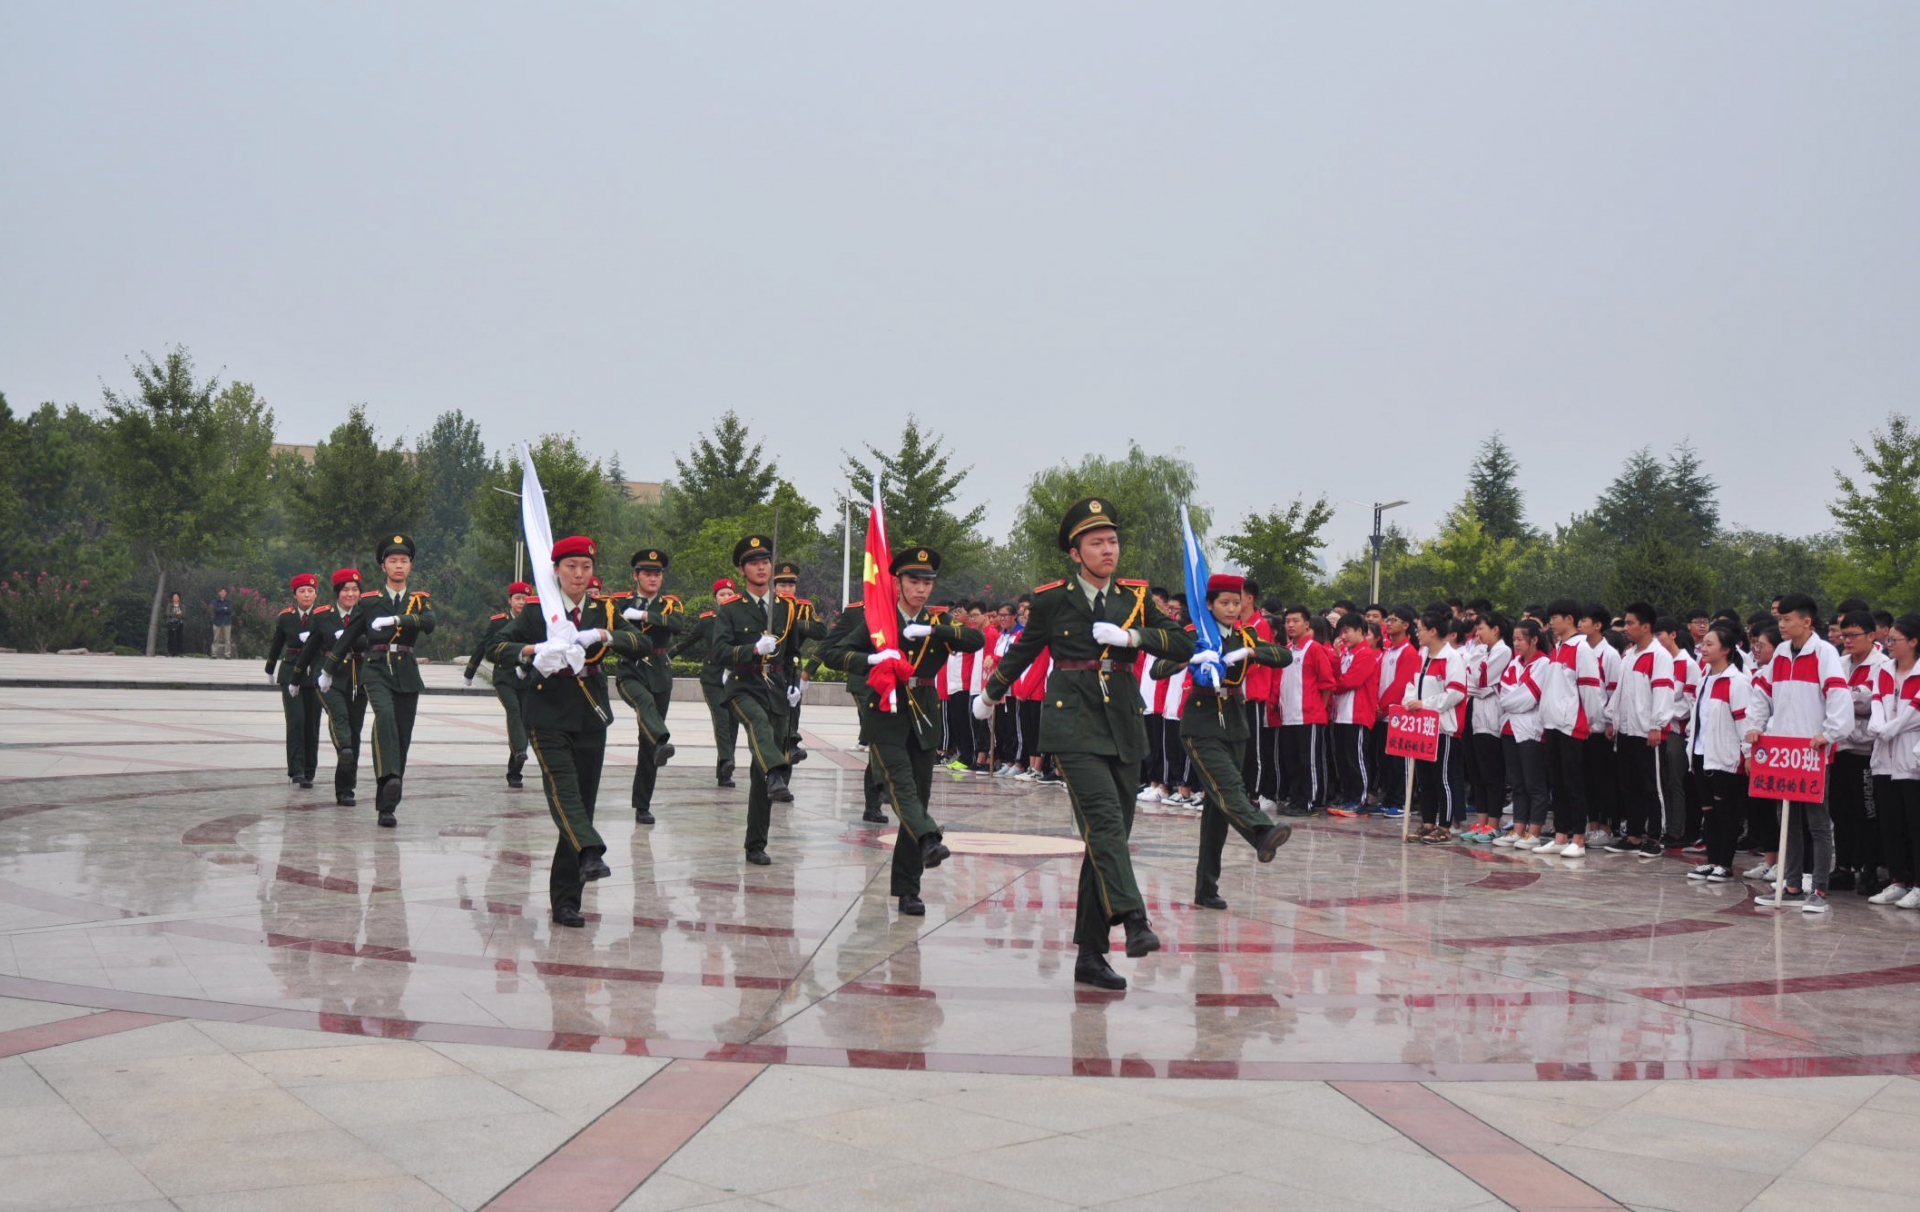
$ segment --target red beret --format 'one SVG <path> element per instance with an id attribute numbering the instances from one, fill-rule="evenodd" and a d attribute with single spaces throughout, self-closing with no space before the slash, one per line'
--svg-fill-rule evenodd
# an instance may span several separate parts
<path id="1" fill-rule="evenodd" d="M 599 589 L 603 587 L 600 579 L 596 576 L 591 576 L 589 582 L 589 589 Z"/>
<path id="2" fill-rule="evenodd" d="M 290 588 L 296 590 L 303 587 L 317 587 L 318 579 L 316 575 L 311 573 L 299 573 L 290 579 Z"/>
<path id="3" fill-rule="evenodd" d="M 522 581 L 516 581 L 509 585 L 506 592 L 510 596 L 516 594 L 532 595 L 534 591 L 531 585 Z"/>
<path id="4" fill-rule="evenodd" d="M 595 557 L 597 553 L 594 541 L 584 536 L 573 536 L 556 541 L 552 548 L 551 559 L 556 564 L 563 559 L 574 556 Z"/>
<path id="5" fill-rule="evenodd" d="M 1239 593 L 1244 591 L 1245 578 L 1241 575 L 1227 574 L 1222 573 L 1210 575 L 1207 586 L 1207 593 L 1228 592 Z"/>
<path id="6" fill-rule="evenodd" d="M 331 581 L 333 587 L 337 590 L 349 582 L 360 583 L 362 579 L 358 571 L 350 568 L 337 570 L 332 576 Z"/>
<path id="7" fill-rule="evenodd" d="M 717 594 L 723 590 L 731 590 L 736 588 L 734 581 L 730 578 L 720 578 L 713 583 L 711 591 Z"/>

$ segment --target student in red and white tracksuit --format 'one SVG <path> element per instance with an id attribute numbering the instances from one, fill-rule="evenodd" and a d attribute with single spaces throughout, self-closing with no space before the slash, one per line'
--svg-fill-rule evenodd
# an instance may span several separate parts
<path id="1" fill-rule="evenodd" d="M 1920 615 L 1908 614 L 1893 623 L 1885 643 L 1889 660 L 1880 667 L 1868 726 L 1876 741 L 1872 757 L 1876 813 L 1881 832 L 1882 855 L 1890 877 L 1889 885 L 1868 900 L 1872 904 L 1920 910 Z"/>
<path id="2" fill-rule="evenodd" d="M 1700 798 L 1692 772 L 1688 739 L 1698 686 L 1700 663 L 1693 653 L 1679 643 L 1682 636 L 1691 634 L 1672 616 L 1663 616 L 1655 623 L 1655 640 L 1673 660 L 1674 702 L 1661 752 L 1661 767 L 1666 815 L 1664 835 L 1688 843 L 1702 838 Z"/>
<path id="3" fill-rule="evenodd" d="M 1888 660 L 1875 645 L 1876 630 L 1871 612 L 1852 611 L 1840 618 L 1837 633 L 1844 644 L 1841 663 L 1853 709 L 1853 728 L 1837 742 L 1829 774 L 1830 802 L 1834 825 L 1836 867 L 1831 886 L 1858 890 L 1876 882 L 1882 852 L 1877 835 L 1870 767 L 1873 739 L 1869 728 L 1873 695 L 1879 672 Z"/>
<path id="4" fill-rule="evenodd" d="M 1767 705 L 1766 736 L 1809 738 L 1815 749 L 1824 751 L 1851 732 L 1853 724 L 1852 700 L 1839 654 L 1816 630 L 1817 607 L 1809 596 L 1796 593 L 1782 596 L 1778 621 L 1783 641 L 1775 650 L 1764 679 L 1755 678 L 1755 689 Z M 1827 912 L 1826 894 L 1834 857 L 1832 819 L 1827 803 L 1808 804 L 1785 802 L 1793 821 L 1804 820 L 1813 838 L 1810 857 L 1800 829 L 1790 824 L 1787 831 L 1788 848 L 1783 858 L 1786 879 L 1784 895 L 1776 898 L 1771 890 L 1755 901 L 1772 909 L 1796 904 L 1805 912 Z M 1800 887 L 1803 875 L 1811 875 L 1811 887 Z"/>
<path id="5" fill-rule="evenodd" d="M 1384 815 L 1395 817 L 1402 815 L 1401 803 L 1410 797 L 1405 759 L 1385 754 L 1387 707 L 1403 702 L 1407 689 L 1419 672 L 1422 654 L 1412 638 L 1417 619 L 1411 608 L 1401 605 L 1388 614 L 1383 624 L 1385 640 L 1381 651 L 1377 702 L 1379 712 L 1373 732 L 1373 778 L 1380 791 L 1380 802 Z"/>
<path id="6" fill-rule="evenodd" d="M 1015 777 L 1029 781 L 1058 782 L 1060 776 L 1046 768 L 1047 756 L 1039 747 L 1041 704 L 1051 667 L 1050 648 L 1043 648 L 1033 662 L 1014 682 L 1009 696 L 1018 701 L 1022 760 L 1027 768 Z"/>
<path id="7" fill-rule="evenodd" d="M 1663 789 L 1659 760 L 1666 730 L 1672 716 L 1674 687 L 1671 655 L 1655 641 L 1653 631 L 1657 616 L 1650 605 L 1636 602 L 1627 608 L 1624 618 L 1630 648 L 1621 657 L 1623 670 L 1608 702 L 1608 734 L 1614 738 L 1619 759 L 1625 814 L 1625 833 L 1605 846 L 1610 853 L 1636 852 L 1645 857 L 1661 857 L 1665 852 L 1659 832 L 1664 818 Z"/>
<path id="8" fill-rule="evenodd" d="M 1534 851 L 1538 854 L 1577 858 L 1585 856 L 1585 837 L 1589 822 L 1585 761 L 1594 718 L 1604 714 L 1604 690 L 1598 655 L 1577 629 L 1580 607 L 1569 599 L 1557 599 L 1547 607 L 1549 627 L 1555 639 L 1546 676 L 1542 682 L 1541 710 L 1544 722 L 1548 780 L 1551 791 L 1555 835 L 1553 841 Z"/>
<path id="9" fill-rule="evenodd" d="M 1335 680 L 1331 648 L 1311 638 L 1311 613 L 1304 607 L 1288 607 L 1283 620 L 1292 659 L 1279 673 L 1279 694 L 1275 709 L 1279 730 L 1282 814 L 1303 817 L 1325 802 L 1327 791 L 1325 773 L 1321 763 L 1321 735 L 1328 723 L 1327 703 Z"/>
<path id="10" fill-rule="evenodd" d="M 1468 743 L 1475 753 L 1468 777 L 1478 786 L 1470 797 L 1481 817 L 1474 829 L 1480 842 L 1492 842 L 1499 829 L 1504 807 L 1508 801 L 1508 781 L 1502 737 L 1502 717 L 1499 693 L 1502 677 L 1512 659 L 1511 624 L 1506 616 L 1492 611 L 1480 616 L 1475 626 L 1475 642 L 1465 659 L 1470 708 L 1470 732 Z"/>
<path id="11" fill-rule="evenodd" d="M 1467 810 L 1461 740 L 1466 730 L 1468 706 L 1465 664 L 1462 654 L 1449 640 L 1453 620 L 1447 612 L 1434 609 L 1421 617 L 1418 634 L 1423 651 L 1422 671 L 1407 691 L 1404 702 L 1439 713 L 1439 743 L 1436 761 L 1416 763 L 1415 794 L 1424 827 L 1409 839 L 1438 844 L 1452 840 L 1450 827 L 1463 822 Z"/>
<path id="12" fill-rule="evenodd" d="M 1165 755 L 1162 750 L 1164 730 L 1161 726 L 1166 693 L 1165 681 L 1152 677 L 1153 658 L 1142 650 L 1135 659 L 1135 669 L 1148 747 L 1147 756 L 1141 770 L 1142 785 L 1135 800 L 1140 803 L 1157 803 L 1166 799 L 1169 793 L 1164 780 Z"/>
<path id="13" fill-rule="evenodd" d="M 1616 834 L 1621 821 L 1617 746 L 1609 731 L 1608 705 L 1620 681 L 1622 663 L 1619 654 L 1605 638 L 1611 619 L 1606 607 L 1597 603 L 1590 603 L 1580 608 L 1576 621 L 1580 641 L 1590 648 L 1600 671 L 1602 690 L 1599 709 L 1588 718 L 1591 730 L 1583 746 L 1583 766 L 1586 782 L 1587 807 L 1590 826 L 1601 826 L 1610 834 Z"/>
<path id="14" fill-rule="evenodd" d="M 1513 656 L 1501 672 L 1498 693 L 1503 766 L 1511 796 L 1513 833 L 1495 840 L 1495 845 L 1508 844 L 1520 850 L 1533 850 L 1543 844 L 1542 832 L 1547 824 L 1550 801 L 1544 741 L 1545 725 L 1540 706 L 1543 693 L 1541 682 L 1552 666 L 1543 649 L 1547 641 L 1542 625 L 1529 619 L 1514 625 L 1511 635 Z"/>
<path id="15" fill-rule="evenodd" d="M 1370 644 L 1367 621 L 1356 613 L 1342 617 L 1338 634 L 1341 640 L 1340 659 L 1331 706 L 1330 724 L 1337 786 L 1337 805 L 1329 810 L 1330 815 L 1364 815 L 1371 810 L 1366 806 L 1371 788 L 1367 751 L 1377 712 L 1380 652 Z"/>
<path id="16" fill-rule="evenodd" d="M 1742 739 L 1748 728 L 1752 694 L 1750 677 L 1741 667 L 1738 629 L 1728 621 L 1713 624 L 1699 643 L 1703 662 L 1688 739 L 1690 762 L 1702 799 L 1707 861 L 1689 873 L 1691 879 L 1721 883 L 1734 879 L 1734 858 L 1747 814 L 1746 759 L 1751 749 Z"/>

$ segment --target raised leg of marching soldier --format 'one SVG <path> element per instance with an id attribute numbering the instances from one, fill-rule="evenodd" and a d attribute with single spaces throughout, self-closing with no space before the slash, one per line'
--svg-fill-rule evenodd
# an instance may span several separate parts
<path id="1" fill-rule="evenodd" d="M 762 866 L 772 862 L 765 852 L 770 832 L 772 802 L 792 802 L 793 796 L 787 785 L 790 769 L 784 749 L 785 711 L 767 711 L 755 698 L 734 698 L 729 705 L 745 735 L 751 756 L 748 816 L 744 845 L 749 863 Z"/>
<path id="2" fill-rule="evenodd" d="M 725 685 L 708 685 L 703 682 L 701 689 L 710 716 L 717 751 L 716 778 L 718 786 L 725 788 L 734 787 L 735 755 L 739 729 L 739 723 L 725 703 Z"/>
<path id="3" fill-rule="evenodd" d="M 880 806 L 889 794 L 884 773 L 876 747 L 869 745 L 867 751 L 867 765 L 863 773 L 863 795 L 864 803 L 863 822 L 886 824 L 888 819 Z"/>
<path id="4" fill-rule="evenodd" d="M 650 809 L 659 765 L 673 752 L 664 718 L 670 694 L 657 694 L 637 679 L 622 677 L 615 683 L 622 698 L 634 712 L 638 725 L 639 745 L 632 791 L 632 802 L 638 824 L 656 823 Z"/>
<path id="5" fill-rule="evenodd" d="M 374 718 L 372 754 L 378 792 L 376 799 L 381 815 L 392 815 L 400 800 L 398 788 L 404 774 L 418 703 L 419 695 L 395 690 L 382 679 L 367 679 L 366 688 Z"/>
<path id="6" fill-rule="evenodd" d="M 355 694 L 356 688 L 351 682 L 337 682 L 319 696 L 327 721 L 329 740 L 336 752 L 336 766 L 334 781 L 337 805 L 350 806 L 356 804 L 355 791 L 357 780 L 357 751 L 361 721 L 364 716 L 366 700 L 364 696 Z"/>
<path id="7" fill-rule="evenodd" d="M 1206 737 L 1182 737 L 1194 772 L 1206 794 L 1202 815 L 1199 855 L 1196 869 L 1195 904 L 1214 910 L 1228 907 L 1217 891 L 1227 833 L 1230 827 L 1257 850 L 1261 862 L 1271 862 L 1275 851 L 1291 837 L 1291 827 L 1274 823 L 1249 800 L 1242 777 L 1245 744 Z"/>
<path id="8" fill-rule="evenodd" d="M 312 786 L 318 758 L 318 736 L 321 719 L 321 709 L 316 691 L 310 685 L 296 687 L 294 693 L 281 692 L 285 728 L 285 741 L 289 779 L 304 788 Z"/>
<path id="9" fill-rule="evenodd" d="M 516 670 L 496 668 L 494 672 L 494 691 L 505 712 L 509 736 L 510 752 L 506 778 L 509 788 L 520 788 L 523 784 L 523 769 L 528 757 L 529 740 L 523 719 L 520 681 Z"/>
<path id="10" fill-rule="evenodd" d="M 1084 953 L 1104 954 L 1109 950 L 1112 928 L 1135 914 L 1144 915 L 1144 903 L 1135 879 L 1128 847 L 1139 781 L 1139 762 L 1124 763 L 1105 755 L 1065 751 L 1054 756 L 1067 788 L 1076 826 L 1086 846 L 1079 877 L 1078 905 L 1074 938 Z"/>
<path id="11" fill-rule="evenodd" d="M 603 854 L 607 846 L 594 827 L 594 809 L 605 756 L 605 732 L 601 730 L 566 731 L 557 729 L 533 729 L 529 740 L 541 771 L 543 791 L 558 833 L 549 886 L 551 906 L 556 919 L 581 911 L 583 887 L 582 856 Z"/>
<path id="12" fill-rule="evenodd" d="M 934 752 L 911 742 L 905 748 L 892 745 L 872 747 L 869 771 L 877 769 L 893 800 L 900 819 L 891 867 L 891 894 L 898 898 L 902 914 L 924 916 L 925 908 L 919 892 L 927 854 L 922 838 L 941 838 L 941 830 L 926 809 L 931 794 Z M 932 852 L 944 859 L 945 846 Z"/>

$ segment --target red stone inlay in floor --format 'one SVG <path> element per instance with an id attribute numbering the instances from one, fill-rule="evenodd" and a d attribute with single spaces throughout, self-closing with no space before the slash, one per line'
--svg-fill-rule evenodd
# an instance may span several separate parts
<path id="1" fill-rule="evenodd" d="M 175 1020 L 173 1016 L 159 1015 L 118 1010 L 110 1010 L 0 1033 L 0 1057 L 7 1057 L 137 1029 Z"/>
<path id="2" fill-rule="evenodd" d="M 1697 919 L 1673 919 L 1645 925 L 1530 935 L 1502 936 L 1443 940 L 1444 945 L 1463 948 L 1496 948 L 1546 946 L 1622 941 L 1708 932 L 1728 927 L 1731 922 Z"/>
<path id="3" fill-rule="evenodd" d="M 1756 980 L 1677 987 L 1654 986 L 1632 990 L 1636 995 L 1662 1000 L 1692 1000 L 1714 998 L 1743 998 L 1885 987 L 1894 985 L 1920 983 L 1920 964 L 1885 969 L 1813 975 L 1766 980 Z"/>

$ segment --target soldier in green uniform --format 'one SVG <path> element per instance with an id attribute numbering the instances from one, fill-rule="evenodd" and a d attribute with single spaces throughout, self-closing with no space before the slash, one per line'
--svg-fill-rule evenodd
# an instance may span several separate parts
<path id="1" fill-rule="evenodd" d="M 717 751 L 716 782 L 720 788 L 734 788 L 735 755 L 739 723 L 725 703 L 728 665 L 713 658 L 714 634 L 719 609 L 739 597 L 734 581 L 727 577 L 713 582 L 714 607 L 701 612 L 684 631 L 672 651 L 673 656 L 698 660 L 701 664 L 699 684 L 709 714 Z"/>
<path id="2" fill-rule="evenodd" d="M 795 629 L 800 633 L 802 642 L 825 639 L 828 630 L 811 599 L 797 596 L 800 573 L 797 563 L 781 562 L 775 569 L 772 582 L 775 593 L 794 602 L 798 613 Z M 791 657 L 783 659 L 777 677 L 786 683 L 789 705 L 787 731 L 784 742 L 789 761 L 795 763 L 806 760 L 808 755 L 800 740 L 800 716 L 807 678 L 796 646 Z"/>
<path id="3" fill-rule="evenodd" d="M 588 587 L 597 551 L 592 539 L 577 535 L 554 543 L 551 554 L 562 601 L 523 610 L 488 654 L 498 671 L 517 667 L 529 670 L 524 709 L 531 747 L 541 770 L 543 790 L 559 834 L 549 880 L 552 921 L 561 926 L 580 927 L 586 922 L 581 911 L 584 884 L 611 874 L 603 857 L 607 847 L 592 823 L 611 713 L 604 658 L 632 658 L 650 651 L 650 641 L 637 630 L 619 628 L 615 600 L 592 596 Z M 571 643 L 548 639 L 545 609 L 558 608 L 579 633 Z"/>
<path id="4" fill-rule="evenodd" d="M 711 660 L 727 665 L 723 700 L 745 732 L 752 760 L 745 845 L 747 862 L 765 866 L 772 861 L 766 853 L 772 802 L 792 802 L 793 796 L 788 784 L 792 766 L 785 748 L 790 688 L 778 672 L 795 658 L 801 641 L 796 603 L 773 592 L 769 583 L 772 571 L 771 542 L 766 536 L 754 534 L 738 540 L 733 555 L 744 584 L 741 596 L 716 609 Z"/>
<path id="5" fill-rule="evenodd" d="M 935 752 L 941 741 L 941 710 L 934 680 L 951 653 L 981 651 L 986 639 L 980 630 L 932 618 L 924 608 L 942 560 L 937 550 L 910 547 L 893 556 L 890 572 L 896 577 L 899 649 L 880 649 L 862 603 L 850 604 L 840 615 L 819 655 L 820 663 L 847 673 L 849 692 L 858 706 L 862 740 L 869 745 L 870 766 L 877 766 L 890 791 L 899 820 L 890 887 L 902 914 L 920 916 L 926 912 L 920 893 L 923 868 L 937 867 L 949 854 L 940 828 L 928 812 Z M 868 669 L 889 660 L 907 662 L 912 673 L 902 669 L 903 683 L 892 695 L 890 711 L 868 684 Z"/>
<path id="6" fill-rule="evenodd" d="M 380 589 L 361 594 L 329 653 L 321 677 L 321 689 L 326 691 L 362 639 L 367 643 L 361 677 L 375 717 L 373 749 L 378 825 L 394 827 L 419 696 L 424 687 L 413 648 L 418 638 L 434 631 L 435 618 L 428 594 L 407 589 L 416 545 L 402 532 L 378 543 L 376 553 L 384 583 Z"/>
<path id="7" fill-rule="evenodd" d="M 367 705 L 361 674 L 366 643 L 363 635 L 341 676 L 317 694 L 327 719 L 329 739 L 336 751 L 335 791 L 337 804 L 344 806 L 356 805 L 357 757 Z M 360 596 L 360 574 L 354 569 L 339 569 L 331 576 L 336 603 L 317 606 L 310 620 L 310 633 L 299 658 L 299 674 L 303 681 L 310 676 L 313 665 L 322 658 L 343 631 L 346 620 Z"/>
<path id="8" fill-rule="evenodd" d="M 523 770 L 529 750 L 521 703 L 524 682 L 519 666 L 496 666 L 492 676 L 493 691 L 506 713 L 510 750 L 506 776 L 507 787 L 515 789 L 523 786 Z M 480 664 L 522 611 L 533 594 L 532 585 L 517 580 L 506 588 L 509 611 L 492 615 L 480 642 L 470 656 L 464 672 L 464 681 L 468 688 L 472 686 Z"/>
<path id="9" fill-rule="evenodd" d="M 638 723 L 640 741 L 631 799 L 638 824 L 651 824 L 656 821 L 650 809 L 659 770 L 675 753 L 666 720 L 672 695 L 673 679 L 671 648 L 688 623 L 684 605 L 677 596 L 661 592 L 670 557 L 662 550 L 650 548 L 635 552 L 631 559 L 635 590 L 620 612 L 622 626 L 641 632 L 650 642 L 650 650 L 643 656 L 619 660 L 616 681 L 622 699 L 634 710 Z"/>
<path id="10" fill-rule="evenodd" d="M 1113 924 L 1125 926 L 1127 955 L 1138 958 L 1158 949 L 1134 875 L 1128 845 L 1141 763 L 1148 749 L 1132 649 L 1183 662 L 1192 656 L 1194 641 L 1150 600 L 1147 581 L 1115 579 L 1120 553 L 1117 515 L 1101 498 L 1084 498 L 1070 506 L 1058 532 L 1058 545 L 1072 562 L 1072 577 L 1037 587 L 1032 594 L 1028 625 L 989 678 L 973 705 L 975 718 L 984 720 L 1044 647 L 1051 650 L 1052 663 L 1041 708 L 1039 748 L 1053 757 L 1067 787 L 1085 850 L 1080 876 L 1075 938 L 1080 948 L 1074 980 L 1104 988 L 1123 989 L 1127 984 L 1105 960 Z"/>
<path id="11" fill-rule="evenodd" d="M 311 788 L 317 767 L 321 707 L 314 689 L 301 679 L 298 657 L 314 626 L 309 622 L 317 595 L 317 577 L 311 573 L 299 573 L 289 580 L 295 603 L 279 612 L 264 667 L 269 680 L 284 690 L 281 700 L 285 723 L 285 739 L 289 780 L 303 788 Z"/>
<path id="12" fill-rule="evenodd" d="M 1243 705 L 1247 663 L 1282 669 L 1292 660 L 1288 647 L 1263 641 L 1241 621 L 1243 577 L 1218 573 L 1209 578 L 1205 602 L 1220 628 L 1222 652 L 1196 651 L 1188 662 L 1195 672 L 1207 664 L 1219 671 L 1219 689 L 1190 680 L 1180 719 L 1180 737 L 1206 792 L 1202 816 L 1196 878 L 1195 904 L 1220 911 L 1229 907 L 1217 892 L 1224 847 L 1229 826 L 1255 847 L 1260 863 L 1272 862 L 1276 850 L 1291 837 L 1291 826 L 1275 823 L 1249 800 L 1241 773 L 1250 732 Z M 1181 662 L 1161 659 L 1152 665 L 1152 676 L 1161 680 L 1179 671 Z"/>

